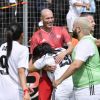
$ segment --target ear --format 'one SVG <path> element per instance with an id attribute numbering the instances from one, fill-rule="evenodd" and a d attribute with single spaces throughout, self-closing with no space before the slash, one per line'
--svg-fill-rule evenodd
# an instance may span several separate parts
<path id="1" fill-rule="evenodd" d="M 81 32 L 81 28 L 79 27 L 76 28 L 77 33 L 80 33 Z"/>

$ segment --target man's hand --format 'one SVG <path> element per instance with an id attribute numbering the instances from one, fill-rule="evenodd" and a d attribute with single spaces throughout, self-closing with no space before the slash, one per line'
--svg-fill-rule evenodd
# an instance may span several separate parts
<path id="1" fill-rule="evenodd" d="M 90 10 L 90 4 L 86 4 L 86 10 Z"/>
<path id="2" fill-rule="evenodd" d="M 58 80 L 54 80 L 52 84 L 54 88 L 57 88 L 58 85 L 61 84 L 62 81 L 59 79 Z"/>
<path id="3" fill-rule="evenodd" d="M 63 51 L 55 57 L 55 62 L 58 64 L 63 60 L 66 54 L 66 51 L 67 50 Z"/>
<path id="4" fill-rule="evenodd" d="M 54 72 L 56 68 L 56 66 L 48 66 L 48 65 L 44 67 L 44 69 L 45 71 Z"/>

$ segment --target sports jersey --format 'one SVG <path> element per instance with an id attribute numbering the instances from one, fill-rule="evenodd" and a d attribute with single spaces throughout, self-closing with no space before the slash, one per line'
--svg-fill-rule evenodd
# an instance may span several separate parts
<path id="1" fill-rule="evenodd" d="M 30 47 L 31 49 L 30 50 L 32 54 L 33 49 L 39 44 L 46 42 L 50 44 L 52 47 L 53 48 L 58 48 L 63 46 L 63 43 L 68 43 L 70 41 L 70 37 L 67 31 L 64 27 L 60 27 L 54 26 L 53 28 L 52 26 L 52 31 L 51 32 L 47 32 L 42 29 L 41 29 L 34 33 L 31 39 L 31 46 Z"/>
<path id="2" fill-rule="evenodd" d="M 34 67 L 40 70 L 41 69 L 46 65 L 52 66 L 56 66 L 57 67 L 55 71 L 53 72 L 48 72 L 47 70 L 47 74 L 51 81 L 59 79 L 68 68 L 72 61 L 70 55 L 66 55 L 64 58 L 64 59 L 60 64 L 56 64 L 54 58 L 60 53 L 66 49 L 63 48 L 57 48 L 55 49 L 56 53 L 57 54 L 50 55 L 52 54 L 47 54 L 43 56 L 34 63 Z M 54 100 L 69 100 L 69 98 L 73 100 L 74 100 L 74 95 L 73 97 L 74 92 L 73 91 L 73 87 L 72 76 L 70 77 L 69 78 L 64 80 L 59 86 L 58 85 L 56 89 L 54 89 L 54 90 L 52 94 L 53 94 L 52 97 Z"/>
<path id="3" fill-rule="evenodd" d="M 64 27 L 60 27 L 54 26 L 53 25 L 52 30 L 51 32 L 46 32 L 45 30 L 41 29 L 34 33 L 31 39 L 31 41 L 30 46 L 31 44 L 30 49 L 31 55 L 32 53 L 33 49 L 39 44 L 46 42 L 50 44 L 52 48 L 57 48 L 62 47 L 64 43 L 68 43 L 70 40 L 70 36 L 67 31 Z M 52 88 L 52 84 L 50 80 L 47 76 L 47 75 L 46 71 L 43 71 L 42 76 L 40 79 L 39 84 L 39 100 L 50 100 L 52 92 L 53 86 Z M 47 95 L 44 95 L 45 94 Z"/>
<path id="4" fill-rule="evenodd" d="M 9 58 L 8 57 L 8 61 L 6 56 L 7 52 L 7 43 L 2 44 L 0 48 L 0 100 L 22 100 L 23 94 L 22 87 L 21 89 L 20 82 L 18 72 L 18 68 L 25 68 L 25 72 L 27 76 L 28 63 L 29 55 L 28 57 L 29 53 L 28 48 L 22 45 L 15 41 L 13 41 L 11 54 Z"/>
<path id="5" fill-rule="evenodd" d="M 86 36 L 84 36 L 79 42 L 77 46 L 75 48 L 72 54 L 73 59 L 74 61 L 74 59 L 83 61 L 84 63 L 81 67 L 81 68 L 76 71 L 73 75 L 73 79 L 74 85 L 76 88 L 81 88 L 88 87 L 92 85 L 100 84 L 100 76 L 99 78 L 100 74 L 100 59 L 97 47 L 92 36 L 90 35 Z"/>
<path id="6" fill-rule="evenodd" d="M 54 58 L 63 51 L 67 49 L 61 48 L 57 48 L 55 49 L 56 53 L 57 54 L 50 55 L 52 54 L 48 54 L 44 55 L 34 63 L 34 67 L 38 69 L 39 70 L 40 70 L 45 66 L 47 65 L 52 66 L 57 66 L 57 67 L 54 73 L 50 72 L 47 72 L 48 75 L 51 81 L 55 80 L 54 79 L 55 76 L 55 79 L 61 78 L 59 77 L 62 75 L 63 72 L 62 72 L 61 68 L 68 65 L 68 67 L 71 63 L 71 59 L 70 55 L 66 55 L 64 58 L 64 59 L 60 64 L 56 64 L 55 61 L 55 59 Z M 60 73 L 61 71 L 62 73 Z M 60 76 L 59 76 L 59 75 L 60 75 Z"/>

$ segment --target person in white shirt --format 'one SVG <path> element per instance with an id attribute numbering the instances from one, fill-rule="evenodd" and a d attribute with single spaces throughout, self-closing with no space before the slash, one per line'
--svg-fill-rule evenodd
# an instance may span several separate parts
<path id="1" fill-rule="evenodd" d="M 6 35 L 7 33 L 7 42 L 2 44 L 0 48 L 0 100 L 30 100 L 30 97 L 28 88 L 26 82 L 26 78 L 28 66 L 29 52 L 27 47 L 22 45 L 23 37 L 23 30 L 21 26 L 19 26 L 21 25 L 17 23 L 13 23 L 9 26 L 8 27 L 5 33 Z"/>
<path id="2" fill-rule="evenodd" d="M 89 0 L 85 0 L 85 3 L 84 0 L 69 0 L 69 10 L 66 16 L 66 18 L 68 30 L 71 36 L 72 34 L 73 36 L 73 24 L 75 19 L 80 16 L 81 13 L 83 8 L 89 9 Z"/>
<path id="3" fill-rule="evenodd" d="M 40 75 L 42 75 L 41 72 L 42 74 L 42 69 L 46 66 L 52 67 L 51 66 L 57 67 L 55 68 L 57 69 L 53 72 L 51 72 L 47 71 L 47 74 L 49 78 L 51 81 L 51 83 L 54 79 L 58 79 L 65 71 L 69 66 L 71 62 L 71 57 L 70 55 L 66 55 L 63 61 L 58 64 L 55 61 L 55 57 L 63 51 L 67 49 L 61 48 L 56 48 L 55 50 L 51 48 L 51 46 L 47 43 L 43 43 L 39 45 L 34 48 L 33 53 L 33 59 L 34 61 L 32 66 L 30 66 L 29 71 L 31 72 L 35 71 L 40 70 Z M 54 89 L 52 93 L 52 100 L 74 100 L 74 96 L 73 87 L 72 77 L 70 77 L 61 84 L 56 88 L 58 89 Z"/>

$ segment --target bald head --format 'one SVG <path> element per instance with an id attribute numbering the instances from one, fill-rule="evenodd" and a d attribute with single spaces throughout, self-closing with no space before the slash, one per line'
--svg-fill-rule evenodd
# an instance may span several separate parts
<path id="1" fill-rule="evenodd" d="M 82 15 L 82 17 L 86 17 L 89 21 L 92 26 L 91 33 L 95 32 L 94 31 L 95 23 L 93 15 L 89 14 L 86 14 Z"/>
<path id="2" fill-rule="evenodd" d="M 52 14 L 53 16 L 53 12 L 49 9 L 46 8 L 46 9 L 41 10 L 41 17 L 45 17 L 48 13 L 49 15 Z"/>
<path id="3" fill-rule="evenodd" d="M 89 28 L 90 24 L 88 19 L 84 17 L 80 17 L 76 19 L 75 18 L 74 26 L 77 27 L 81 27 L 82 29 L 87 28 Z"/>
<path id="4" fill-rule="evenodd" d="M 88 34 L 90 34 L 91 26 L 89 20 L 85 17 L 80 17 L 76 19 L 75 19 L 73 28 L 75 29 L 73 30 L 77 30 L 77 33 Z"/>
<path id="5" fill-rule="evenodd" d="M 51 10 L 47 9 L 43 9 L 41 12 L 41 19 L 43 23 L 43 28 L 44 26 L 45 31 L 51 31 L 52 27 L 53 27 L 54 19 L 53 12 Z"/>

